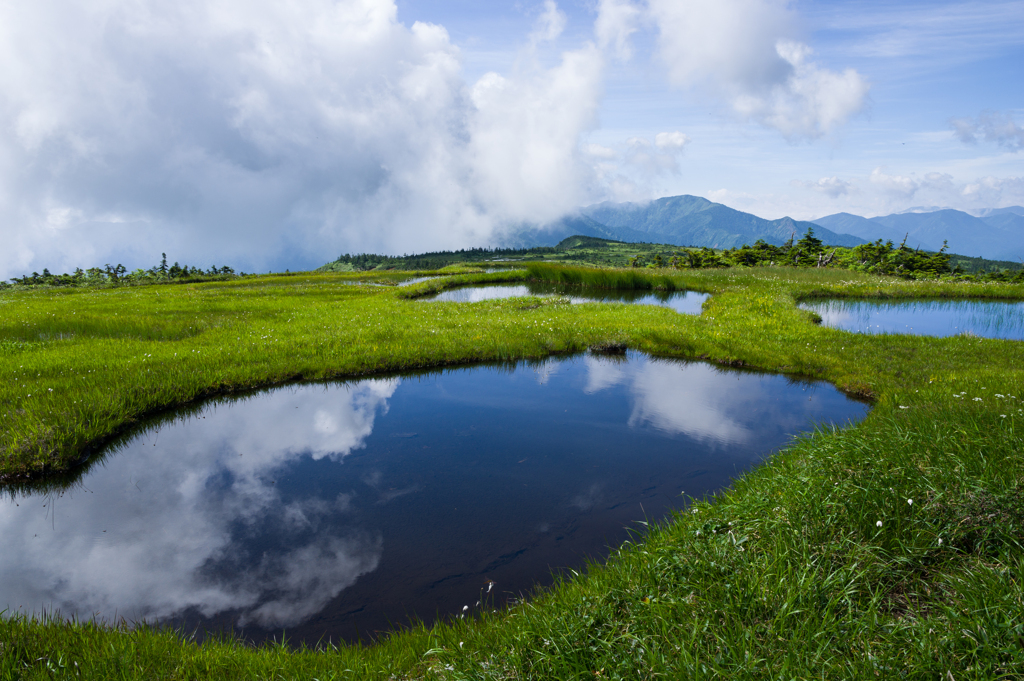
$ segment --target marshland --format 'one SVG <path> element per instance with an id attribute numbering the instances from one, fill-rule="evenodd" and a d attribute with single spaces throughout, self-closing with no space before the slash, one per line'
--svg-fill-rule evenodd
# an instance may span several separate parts
<path id="1" fill-rule="evenodd" d="M 592 356 L 606 363 L 625 349 L 629 357 L 773 373 L 797 382 L 822 381 L 871 407 L 856 423 L 810 425 L 759 465 L 740 467 L 726 488 L 688 490 L 658 517 L 635 516 L 625 541 L 565 571 L 556 568 L 513 601 L 430 623 L 400 622 L 364 641 L 288 640 L 288 631 L 256 643 L 227 630 L 215 636 L 185 626 L 8 610 L 0 623 L 1 678 L 407 678 L 904 677 L 1011 678 L 1024 662 L 1021 583 L 1024 500 L 1019 422 L 1024 416 L 1024 351 L 1019 342 L 967 334 L 944 336 L 856 333 L 830 327 L 798 304 L 829 299 L 1021 300 L 1024 286 L 1010 282 L 895 278 L 848 270 L 765 267 L 718 269 L 607 269 L 526 263 L 496 273 L 465 266 L 445 272 L 304 273 L 133 287 L 7 289 L 2 293 L 0 410 L 5 494 L 13 503 L 45 493 L 54 499 L 132 451 L 114 451 L 153 424 L 165 429 L 214 401 L 250 396 L 259 389 L 381 379 L 402 372 Z M 423 301 L 424 297 L 459 286 L 534 282 L 593 288 L 707 293 L 700 314 L 682 314 L 662 306 L 570 301 L 567 296 L 524 296 L 469 303 Z M 357 282 L 391 283 L 430 274 L 411 286 L 352 286 Z"/>

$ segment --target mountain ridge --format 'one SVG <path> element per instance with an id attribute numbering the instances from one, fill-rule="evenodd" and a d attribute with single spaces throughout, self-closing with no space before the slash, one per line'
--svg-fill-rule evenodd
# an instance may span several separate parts
<path id="1" fill-rule="evenodd" d="M 1016 206 L 975 211 L 976 215 L 949 208 L 917 207 L 898 213 L 870 218 L 843 212 L 807 221 L 796 220 L 790 217 L 769 220 L 696 196 L 684 194 L 656 199 L 645 203 L 622 203 L 604 202 L 588 206 L 547 224 L 519 224 L 506 231 L 500 240 L 502 246 L 520 248 L 551 246 L 572 235 L 577 235 L 628 242 L 659 243 L 687 247 L 733 248 L 763 240 L 778 247 L 791 238 L 800 239 L 811 229 L 827 245 L 851 247 L 881 239 L 929 251 L 939 251 L 947 241 L 949 251 L 960 255 L 1007 261 L 1024 260 L 1024 207 Z"/>
<path id="2" fill-rule="evenodd" d="M 732 248 L 755 243 L 759 238 L 778 247 L 792 238 L 799 239 L 810 229 L 828 245 L 853 246 L 867 242 L 859 237 L 837 233 L 826 227 L 786 217 L 771 221 L 690 194 L 661 198 L 644 204 L 604 202 L 583 208 L 577 213 L 544 225 L 519 224 L 503 236 L 502 245 L 512 247 L 553 246 L 563 239 L 574 234 L 630 242 L 652 242 L 688 247 Z"/>
<path id="3" fill-rule="evenodd" d="M 829 229 L 846 233 L 871 241 L 879 239 L 900 243 L 905 239 L 909 247 L 935 251 L 941 248 L 944 241 L 948 243 L 949 251 L 963 255 L 998 260 L 1018 260 L 1024 257 L 1024 208 L 1012 206 L 1007 208 L 986 210 L 984 216 L 978 217 L 963 211 L 948 208 L 925 212 L 904 212 L 870 218 L 866 218 L 846 213 L 838 213 L 818 218 L 812 222 Z"/>

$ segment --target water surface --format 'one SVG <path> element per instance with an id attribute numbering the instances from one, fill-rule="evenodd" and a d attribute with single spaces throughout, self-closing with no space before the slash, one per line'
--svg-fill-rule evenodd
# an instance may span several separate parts
<path id="1" fill-rule="evenodd" d="M 986 300 L 909 300 L 890 302 L 842 299 L 800 303 L 801 308 L 814 311 L 821 316 L 824 325 L 845 330 L 866 333 L 895 333 L 944 337 L 965 334 L 989 338 L 1024 340 L 1024 303 Z"/>
<path id="2" fill-rule="evenodd" d="M 648 291 L 624 289 L 606 289 L 531 282 L 523 284 L 496 284 L 459 287 L 445 290 L 433 296 L 422 298 L 427 301 L 471 302 L 527 296 L 550 297 L 558 296 L 567 298 L 574 303 L 596 302 L 658 305 L 671 308 L 678 312 L 686 314 L 700 314 L 704 302 L 710 294 L 687 291 Z"/>
<path id="3" fill-rule="evenodd" d="M 231 628 L 256 641 L 286 629 L 292 641 L 351 640 L 419 618 L 456 614 L 481 599 L 493 606 L 550 580 L 552 569 L 579 568 L 587 557 L 602 559 L 641 519 L 657 520 L 686 504 L 681 492 L 698 498 L 718 490 L 800 432 L 822 422 L 860 421 L 868 410 L 829 385 L 632 354 L 616 357 L 587 355 L 512 366 L 480 366 L 424 375 L 402 375 L 344 383 L 293 385 L 239 399 L 212 401 L 184 416 L 149 425 L 88 469 L 78 484 L 62 492 L 8 495 L 0 501 L 0 609 L 25 612 L 57 609 L 67 617 L 163 621 L 201 631 Z"/>

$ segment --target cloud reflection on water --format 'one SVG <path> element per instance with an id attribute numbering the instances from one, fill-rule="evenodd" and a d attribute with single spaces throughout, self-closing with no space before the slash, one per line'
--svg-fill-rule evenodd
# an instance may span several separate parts
<path id="1" fill-rule="evenodd" d="M 629 425 L 637 427 L 649 426 L 670 434 L 681 434 L 701 443 L 721 446 L 752 445 L 756 439 L 759 428 L 767 421 L 798 430 L 807 425 L 807 412 L 797 413 L 782 409 L 770 386 L 757 374 L 750 373 L 726 372 L 705 363 L 692 363 L 651 358 L 644 362 L 629 362 L 590 355 L 586 357 L 587 377 L 584 393 L 591 394 L 620 385 L 628 387 L 631 398 Z M 809 384 L 807 388 L 813 394 L 814 389 Z"/>
<path id="2" fill-rule="evenodd" d="M 680 488 L 697 495 L 714 491 L 816 420 L 862 417 L 864 411 L 831 389 L 774 376 L 630 354 L 552 358 L 510 370 L 506 367 L 476 367 L 406 380 L 369 380 L 347 385 L 304 385 L 263 392 L 250 399 L 218 402 L 183 420 L 143 433 L 89 471 L 78 487 L 53 500 L 34 494 L 0 505 L 0 526 L 5 550 L 0 556 L 0 606 L 36 612 L 45 607 L 81 617 L 205 621 L 201 626 L 306 627 L 313 643 L 331 627 L 398 621 L 409 613 L 427 618 L 477 591 L 483 578 L 496 579 L 513 592 L 586 555 L 599 555 L 623 526 L 642 517 L 659 517 L 677 504 Z"/>
<path id="3" fill-rule="evenodd" d="M 192 608 L 207 617 L 222 613 L 238 613 L 238 625 L 288 626 L 307 618 L 380 561 L 382 538 L 340 529 L 337 522 L 324 522 L 348 512 L 348 498 L 283 500 L 273 474 L 301 456 L 339 460 L 362 445 L 399 384 L 399 379 L 365 381 L 353 386 L 300 386 L 261 393 L 258 398 L 218 403 L 185 422 L 133 439 L 124 450 L 104 460 L 102 475 L 89 475 L 88 483 L 53 499 L 34 495 L 0 506 L 0 532 L 6 546 L 0 557 L 0 604 L 37 613 L 41 608 L 103 619 L 164 619 Z M 266 548 L 258 556 L 245 547 L 255 535 Z"/>

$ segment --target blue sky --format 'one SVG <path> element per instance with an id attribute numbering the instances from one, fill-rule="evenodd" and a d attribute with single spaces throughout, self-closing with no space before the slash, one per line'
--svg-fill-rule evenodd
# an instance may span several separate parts
<path id="1" fill-rule="evenodd" d="M 551 0 L 488 3 L 432 0 L 185 0 L 175 3 L 117 0 L 77 5 L 43 0 L 0 7 L 0 126 L 0 239 L 0 277 L 113 262 L 148 268 L 164 250 L 173 259 L 259 270 L 313 267 L 343 252 L 408 252 L 489 244 L 522 222 L 545 222 L 590 203 L 695 194 L 764 216 L 808 219 L 845 210 L 870 217 L 927 205 L 971 210 L 1024 204 L 1024 2 L 785 2 L 773 0 Z"/>

